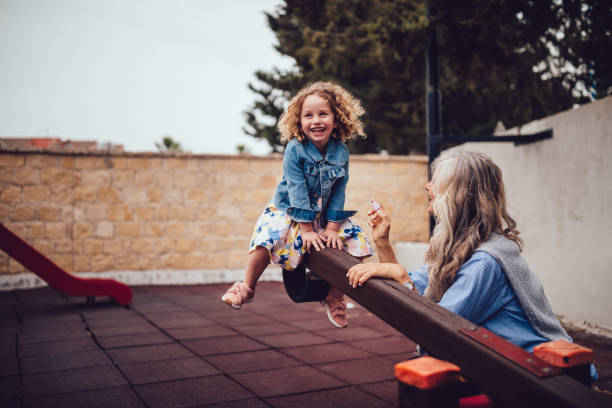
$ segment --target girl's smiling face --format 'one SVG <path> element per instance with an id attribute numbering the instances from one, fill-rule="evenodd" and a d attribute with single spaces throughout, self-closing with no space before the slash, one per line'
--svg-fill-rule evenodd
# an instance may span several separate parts
<path id="1" fill-rule="evenodd" d="M 320 152 L 324 152 L 328 143 L 332 132 L 335 127 L 335 118 L 327 100 L 317 95 L 309 95 L 303 101 L 300 117 L 300 122 L 302 131 L 306 136 L 317 148 Z"/>

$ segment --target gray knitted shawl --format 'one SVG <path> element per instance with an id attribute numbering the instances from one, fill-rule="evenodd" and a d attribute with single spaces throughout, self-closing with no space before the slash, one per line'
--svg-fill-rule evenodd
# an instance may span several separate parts
<path id="1" fill-rule="evenodd" d="M 508 279 L 529 322 L 538 334 L 550 340 L 557 340 L 562 339 L 572 341 L 560 324 L 551 307 L 544 293 L 543 287 L 539 279 L 530 269 L 525 259 L 521 256 L 518 246 L 512 241 L 497 233 L 493 233 L 487 241 L 482 243 L 477 249 L 491 255 L 500 264 Z"/>

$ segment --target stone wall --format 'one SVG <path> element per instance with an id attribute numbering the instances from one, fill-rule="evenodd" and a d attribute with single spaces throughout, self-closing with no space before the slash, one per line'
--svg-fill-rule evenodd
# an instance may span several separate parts
<path id="1" fill-rule="evenodd" d="M 0 222 L 69 272 L 83 272 L 171 270 L 212 270 L 242 268 L 245 262 L 248 244 L 254 223 L 269 200 L 282 175 L 282 157 L 191 155 L 168 156 L 148 153 L 100 154 L 2 151 L 0 155 Z M 377 196 L 394 215 L 393 239 L 397 241 L 426 241 L 428 237 L 428 221 L 423 187 L 427 177 L 427 162 L 424 156 L 383 157 L 376 155 L 352 156 L 346 208 L 359 210 L 357 221 L 367 230 L 366 214 L 371 196 Z M 27 272 L 21 265 L 0 251 L 0 278 Z"/>

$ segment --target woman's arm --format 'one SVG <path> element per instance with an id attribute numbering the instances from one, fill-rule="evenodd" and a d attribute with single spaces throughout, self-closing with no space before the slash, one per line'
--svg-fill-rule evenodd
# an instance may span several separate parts
<path id="1" fill-rule="evenodd" d="M 382 263 L 390 263 L 399 264 L 395 254 L 392 246 L 388 240 L 386 241 L 375 241 L 376 246 L 378 254 L 379 260 Z"/>
<path id="2" fill-rule="evenodd" d="M 412 281 L 403 267 L 396 263 L 360 263 L 362 264 L 357 264 L 350 268 L 346 276 L 348 277 L 350 285 L 355 288 L 364 284 L 368 280 L 373 277 L 392 279 L 402 284 L 408 283 L 412 284 Z"/>
<path id="3" fill-rule="evenodd" d="M 390 218 L 385 212 L 383 206 L 378 206 L 381 208 L 372 209 L 367 213 L 370 217 L 369 224 L 372 228 L 372 235 L 378 251 L 379 259 L 380 263 L 364 263 L 355 265 L 349 269 L 347 276 L 352 287 L 362 286 L 369 278 L 376 277 L 392 279 L 402 284 L 408 283 L 415 290 L 414 284 L 406 271 L 398 262 L 389 240 L 390 224 Z"/>
<path id="4" fill-rule="evenodd" d="M 367 213 L 370 217 L 369 224 L 372 228 L 372 236 L 377 248 L 380 263 L 392 263 L 399 264 L 389 239 L 391 223 L 390 218 L 386 213 L 382 205 L 378 204 L 377 208 L 373 208 Z"/>

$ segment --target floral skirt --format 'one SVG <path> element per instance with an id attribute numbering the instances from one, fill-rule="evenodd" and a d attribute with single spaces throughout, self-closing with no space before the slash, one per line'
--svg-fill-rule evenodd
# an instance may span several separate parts
<path id="1" fill-rule="evenodd" d="M 265 247 L 269 252 L 271 261 L 286 270 L 293 270 L 299 265 L 305 252 L 302 241 L 299 224 L 291 219 L 286 213 L 276 208 L 273 204 L 269 204 L 259 218 L 255 226 L 251 240 L 249 253 L 253 252 L 257 246 Z M 349 217 L 339 225 L 338 234 L 343 243 L 343 250 L 349 254 L 358 257 L 372 256 L 371 246 L 365 234 L 359 225 L 354 224 Z M 314 230 L 318 233 L 322 231 L 319 219 L 317 217 L 313 223 Z"/>

